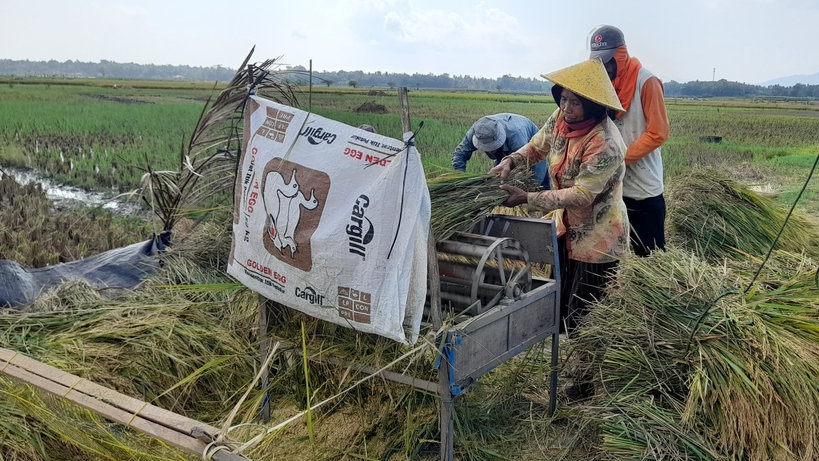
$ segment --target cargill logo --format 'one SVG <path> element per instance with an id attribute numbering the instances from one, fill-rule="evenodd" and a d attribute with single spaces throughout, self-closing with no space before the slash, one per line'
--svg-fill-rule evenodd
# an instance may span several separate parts
<path id="1" fill-rule="evenodd" d="M 295 296 L 306 301 L 312 305 L 318 305 L 320 306 L 324 304 L 324 296 L 316 292 L 314 288 L 308 286 L 303 289 L 296 287 L 295 290 Z"/>
<path id="2" fill-rule="evenodd" d="M 307 138 L 308 142 L 314 145 L 317 145 L 325 141 L 328 144 L 332 144 L 338 136 L 333 133 L 324 130 L 320 127 L 308 127 L 298 134 Z"/>
<path id="3" fill-rule="evenodd" d="M 345 229 L 348 236 L 349 248 L 349 252 L 360 256 L 366 260 L 366 255 L 367 245 L 372 241 L 374 234 L 374 227 L 371 221 L 364 215 L 370 203 L 369 196 L 361 194 L 357 199 L 351 211 L 350 222 Z"/>

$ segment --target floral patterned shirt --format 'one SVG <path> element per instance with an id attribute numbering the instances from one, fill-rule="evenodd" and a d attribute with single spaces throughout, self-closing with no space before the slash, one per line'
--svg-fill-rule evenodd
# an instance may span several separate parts
<path id="1" fill-rule="evenodd" d="M 542 128 L 534 135 L 528 144 L 509 156 L 514 165 L 532 164 L 547 157 L 549 164 L 549 172 L 553 189 L 528 193 L 528 203 L 546 212 L 555 220 L 559 235 L 567 234 L 567 244 L 570 259 L 590 263 L 603 263 L 615 261 L 629 249 L 629 225 L 626 208 L 622 198 L 622 182 L 625 170 L 624 158 L 626 147 L 616 125 L 607 117 L 596 125 L 585 135 L 572 138 L 556 129 L 562 118 L 562 112 L 557 108 Z"/>

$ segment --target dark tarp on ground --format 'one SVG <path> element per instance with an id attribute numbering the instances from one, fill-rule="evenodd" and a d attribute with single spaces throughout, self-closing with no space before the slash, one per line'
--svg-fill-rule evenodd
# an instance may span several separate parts
<path id="1" fill-rule="evenodd" d="M 11 260 L 0 260 L 0 307 L 17 307 L 29 304 L 35 300 L 38 295 L 68 280 L 81 280 L 97 288 L 109 288 L 130 289 L 135 287 L 147 276 L 153 274 L 160 264 L 158 256 L 170 242 L 170 232 L 164 232 L 158 236 L 146 241 L 111 250 L 83 259 L 41 268 L 28 269 Z"/>

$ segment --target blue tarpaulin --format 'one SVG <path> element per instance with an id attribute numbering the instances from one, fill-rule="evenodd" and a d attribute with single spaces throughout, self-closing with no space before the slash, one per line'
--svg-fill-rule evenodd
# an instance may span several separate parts
<path id="1" fill-rule="evenodd" d="M 18 307 L 30 304 L 42 293 L 64 282 L 74 280 L 83 281 L 98 289 L 108 288 L 131 289 L 135 287 L 146 277 L 154 273 L 161 263 L 158 256 L 170 242 L 170 232 L 164 232 L 152 239 L 111 250 L 79 260 L 40 268 L 26 268 L 13 260 L 0 260 L 0 307 Z"/>

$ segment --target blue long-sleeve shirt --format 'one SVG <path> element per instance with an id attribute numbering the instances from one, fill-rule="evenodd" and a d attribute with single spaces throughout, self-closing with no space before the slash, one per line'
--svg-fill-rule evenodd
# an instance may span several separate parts
<path id="1" fill-rule="evenodd" d="M 538 132 L 538 127 L 529 119 L 520 115 L 508 113 L 501 113 L 487 116 L 487 118 L 497 120 L 506 132 L 506 139 L 503 145 L 495 153 L 485 152 L 488 157 L 493 160 L 496 166 L 506 156 L 527 144 L 534 134 Z M 452 154 L 452 166 L 454 170 L 466 171 L 466 165 L 473 153 L 477 150 L 472 141 L 475 130 L 474 124 L 466 133 L 463 139 Z M 542 185 L 545 189 L 549 188 L 548 166 L 547 162 L 543 161 L 532 167 L 534 174 L 534 180 Z"/>

